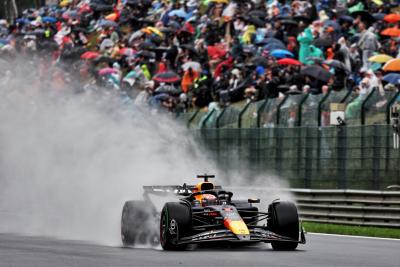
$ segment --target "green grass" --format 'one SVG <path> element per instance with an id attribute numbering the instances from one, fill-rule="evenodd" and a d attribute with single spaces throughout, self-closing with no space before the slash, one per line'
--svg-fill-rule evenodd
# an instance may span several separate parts
<path id="1" fill-rule="evenodd" d="M 364 236 L 374 237 L 393 238 L 400 239 L 400 229 L 392 228 L 371 227 L 363 226 L 351 226 L 347 225 L 327 224 L 323 223 L 303 222 L 303 226 L 306 232 L 322 233 L 335 234 L 347 235 Z"/>

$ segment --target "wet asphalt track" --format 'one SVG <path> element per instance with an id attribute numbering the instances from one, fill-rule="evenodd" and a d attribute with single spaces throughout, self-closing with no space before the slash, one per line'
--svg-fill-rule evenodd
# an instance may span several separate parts
<path id="1" fill-rule="evenodd" d="M 194 267 L 201 266 L 213 267 L 218 266 L 301 266 L 318 266 L 373 267 L 400 266 L 400 240 L 366 239 L 360 238 L 315 235 L 311 234 L 307 235 L 308 244 L 300 246 L 298 250 L 293 252 L 275 252 L 269 246 L 263 245 L 252 247 L 230 249 L 226 248 L 202 249 L 180 252 L 168 252 L 152 249 L 131 249 L 93 245 L 82 242 L 58 240 L 36 237 L 24 237 L 5 234 L 0 234 L 0 266 L 15 267 L 23 266 L 36 267 L 48 267 L 81 266 L 87 267 L 114 266 L 186 266 Z"/>

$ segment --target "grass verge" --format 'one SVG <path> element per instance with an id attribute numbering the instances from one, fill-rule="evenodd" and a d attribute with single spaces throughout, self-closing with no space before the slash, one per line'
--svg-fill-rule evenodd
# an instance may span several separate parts
<path id="1" fill-rule="evenodd" d="M 364 236 L 374 237 L 393 238 L 400 239 L 400 229 L 392 228 L 371 227 L 363 226 L 351 226 L 347 225 L 327 224 L 323 223 L 303 222 L 303 226 L 306 232 L 322 233 L 335 234 L 347 235 Z"/>

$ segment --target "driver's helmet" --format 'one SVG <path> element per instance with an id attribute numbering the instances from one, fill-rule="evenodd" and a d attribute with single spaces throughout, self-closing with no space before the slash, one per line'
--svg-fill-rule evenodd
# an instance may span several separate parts
<path id="1" fill-rule="evenodd" d="M 198 201 L 202 207 L 203 206 L 216 205 L 218 201 L 217 197 L 215 195 L 211 194 L 210 194 L 204 193 L 206 194 L 202 194 L 195 196 L 196 200 L 194 201 Z"/>

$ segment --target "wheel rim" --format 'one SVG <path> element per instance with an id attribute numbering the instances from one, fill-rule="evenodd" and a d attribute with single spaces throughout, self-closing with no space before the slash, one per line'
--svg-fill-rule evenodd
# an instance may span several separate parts
<path id="1" fill-rule="evenodd" d="M 167 220 L 167 215 L 165 210 L 162 215 L 160 226 L 160 242 L 163 246 L 166 242 Z"/>

